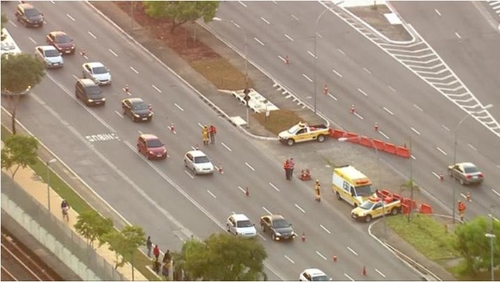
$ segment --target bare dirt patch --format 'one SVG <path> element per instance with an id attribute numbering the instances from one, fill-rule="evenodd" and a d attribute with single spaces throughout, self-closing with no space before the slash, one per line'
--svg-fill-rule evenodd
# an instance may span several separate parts
<path id="1" fill-rule="evenodd" d="M 385 5 L 379 5 L 375 6 L 366 6 L 352 7 L 346 8 L 355 15 L 391 40 L 398 41 L 408 41 L 412 39 L 412 37 L 406 30 L 403 25 L 399 24 L 393 25 L 387 20 L 384 14 L 393 12 Z"/>
<path id="2" fill-rule="evenodd" d="M 281 131 L 288 129 L 299 122 L 303 121 L 294 111 L 283 109 L 275 111 L 271 111 L 269 116 L 266 120 L 266 113 L 259 113 L 253 114 L 253 117 L 266 127 L 266 129 L 273 133 L 277 136 Z"/>

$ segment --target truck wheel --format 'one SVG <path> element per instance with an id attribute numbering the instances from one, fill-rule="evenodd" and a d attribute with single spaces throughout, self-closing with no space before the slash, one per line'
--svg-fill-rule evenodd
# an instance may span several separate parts
<path id="1" fill-rule="evenodd" d="M 372 216 L 371 215 L 367 215 L 365 218 L 365 222 L 367 223 L 371 222 L 372 218 Z"/>
<path id="2" fill-rule="evenodd" d="M 399 213 L 399 209 L 398 208 L 394 208 L 391 210 L 391 214 L 393 215 L 397 215 Z"/>
<path id="3" fill-rule="evenodd" d="M 319 135 L 317 139 L 319 141 L 317 142 L 321 142 L 320 143 L 325 141 L 325 136 L 323 135 Z"/>
<path id="4" fill-rule="evenodd" d="M 290 146 L 294 145 L 295 142 L 293 138 L 292 140 L 291 138 L 287 140 L 287 145 Z"/>
<path id="5" fill-rule="evenodd" d="M 338 199 L 339 201 L 342 200 L 342 199 L 339 193 L 337 191 L 336 194 L 337 201 Z"/>

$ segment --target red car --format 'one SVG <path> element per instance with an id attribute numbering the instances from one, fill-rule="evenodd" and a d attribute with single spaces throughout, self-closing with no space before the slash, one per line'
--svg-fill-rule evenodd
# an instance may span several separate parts
<path id="1" fill-rule="evenodd" d="M 137 146 L 138 152 L 145 156 L 149 159 L 167 159 L 167 151 L 165 148 L 164 144 L 157 136 L 150 134 L 143 134 L 139 136 L 137 142 Z"/>
<path id="2" fill-rule="evenodd" d="M 74 54 L 75 50 L 75 45 L 74 40 L 70 37 L 63 31 L 51 31 L 46 37 L 46 39 L 47 43 L 53 46 L 62 54 Z"/>

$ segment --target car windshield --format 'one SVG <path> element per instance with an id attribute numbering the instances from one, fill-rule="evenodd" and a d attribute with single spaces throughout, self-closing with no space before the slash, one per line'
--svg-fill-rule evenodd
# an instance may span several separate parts
<path id="1" fill-rule="evenodd" d="M 366 201 L 359 206 L 362 209 L 366 210 L 370 210 L 375 203 L 370 201 Z"/>
<path id="2" fill-rule="evenodd" d="M 318 275 L 320 276 L 316 276 L 312 277 L 312 281 L 329 281 L 329 277 L 325 275 Z"/>
<path id="3" fill-rule="evenodd" d="M 296 125 L 292 127 L 287 131 L 289 134 L 293 134 L 298 131 L 301 127 L 298 125 Z"/>
<path id="4" fill-rule="evenodd" d="M 200 157 L 195 157 L 194 159 L 194 163 L 208 163 L 210 162 L 207 156 L 198 156 Z"/>
<path id="5" fill-rule="evenodd" d="M 357 197 L 358 196 L 359 196 L 363 197 L 372 195 L 374 192 L 373 187 L 370 185 L 362 185 L 364 186 L 359 186 L 355 187 Z"/>
<path id="6" fill-rule="evenodd" d="M 33 8 L 31 9 L 25 9 L 25 15 L 28 17 L 34 17 L 39 16 L 39 13 L 37 9 Z"/>
<path id="7" fill-rule="evenodd" d="M 237 227 L 243 228 L 246 227 L 251 227 L 254 225 L 249 221 L 251 220 L 241 220 L 243 221 L 238 221 L 237 223 Z"/>
<path id="8" fill-rule="evenodd" d="M 273 226 L 276 228 L 283 228 L 291 226 L 289 225 L 291 224 L 286 221 L 287 220 L 281 219 L 277 219 L 279 220 L 274 220 L 273 222 Z"/>
<path id="9" fill-rule="evenodd" d="M 100 90 L 99 86 L 95 85 L 96 86 L 90 86 L 87 88 L 87 92 L 89 96 L 100 96 L 101 94 L 101 88 Z"/>
<path id="10" fill-rule="evenodd" d="M 70 43 L 74 40 L 65 34 L 60 34 L 62 35 L 57 35 L 55 39 L 56 42 L 59 43 Z"/>
<path id="11" fill-rule="evenodd" d="M 475 173 L 479 172 L 478 171 L 477 167 L 473 166 L 465 166 L 464 168 L 464 172 L 468 174 Z"/>
<path id="12" fill-rule="evenodd" d="M 60 54 L 57 50 L 53 50 L 51 49 L 49 50 L 45 50 L 45 56 L 48 57 L 59 57 L 60 55 Z"/>
<path id="13" fill-rule="evenodd" d="M 101 66 L 102 67 L 94 67 L 93 69 L 93 73 L 96 74 L 103 74 L 108 73 L 108 71 L 105 67 Z"/>
<path id="14" fill-rule="evenodd" d="M 148 105 L 145 103 L 141 101 L 142 102 L 136 102 L 132 104 L 133 111 L 134 110 L 144 110 L 148 109 Z"/>
<path id="15" fill-rule="evenodd" d="M 151 148 L 158 147 L 162 147 L 164 144 L 158 139 L 150 139 L 152 140 L 147 140 L 147 147 Z"/>

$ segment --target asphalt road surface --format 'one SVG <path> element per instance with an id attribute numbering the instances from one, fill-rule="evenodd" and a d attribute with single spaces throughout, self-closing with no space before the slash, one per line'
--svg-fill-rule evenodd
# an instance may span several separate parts
<path id="1" fill-rule="evenodd" d="M 323 269 L 336 280 L 352 279 L 357 280 L 418 280 L 419 276 L 393 256 L 366 233 L 366 226 L 355 224 L 344 214 L 337 216 L 338 208 L 327 202 L 316 205 L 306 183 L 284 181 L 281 160 L 270 152 L 265 153 L 260 142 L 252 140 L 217 116 L 191 89 L 161 65 L 132 44 L 83 2 L 40 2 L 36 4 L 45 15 L 47 23 L 42 29 L 29 29 L 17 25 L 12 15 L 16 5 L 2 3 L 2 7 L 11 21 L 7 27 L 21 49 L 30 52 L 38 45 L 43 45 L 45 36 L 49 31 L 63 29 L 76 40 L 77 52 L 85 50 L 87 58 L 79 55 L 65 57 L 65 68 L 47 71 L 47 76 L 19 105 L 17 117 L 30 131 L 53 151 L 98 193 L 131 223 L 140 225 L 163 248 L 180 250 L 181 241 L 194 236 L 205 239 L 209 234 L 225 229 L 225 220 L 231 212 L 245 213 L 255 222 L 266 213 L 281 213 L 290 220 L 298 233 L 307 232 L 308 243 L 297 241 L 287 244 L 274 243 L 266 236 L 260 236 L 269 255 L 267 262 L 269 279 L 294 280 L 303 268 L 316 267 Z M 73 91 L 76 79 L 81 76 L 81 64 L 86 61 L 100 61 L 110 68 L 113 76 L 113 85 L 102 88 L 107 99 L 105 107 L 88 108 L 75 99 Z M 203 149 L 216 165 L 224 165 L 225 173 L 206 177 L 194 176 L 183 168 L 183 154 L 201 142 L 201 128 L 202 124 L 213 124 L 218 128 L 217 145 Z M 120 100 L 129 96 L 122 89 L 129 85 L 131 96 L 140 97 L 152 104 L 155 114 L 152 123 L 136 124 L 121 115 Z M 169 159 L 163 161 L 148 161 L 136 152 L 135 143 L 140 132 L 156 134 L 165 141 Z M 331 253 L 343 258 L 332 270 Z M 251 197 L 246 198 L 243 192 L 246 186 L 251 187 Z M 167 129 L 172 122 L 176 127 L 176 135 Z M 367 268 L 368 276 L 362 276 L 362 266 Z"/>
<path id="2" fill-rule="evenodd" d="M 317 21 L 319 16 L 326 8 L 315 2 L 295 2 L 286 4 L 278 2 L 225 2 L 220 5 L 217 16 L 224 20 L 209 23 L 207 28 L 234 47 L 242 51 L 245 45 L 240 28 L 246 31 L 249 60 L 264 70 L 289 91 L 299 96 L 310 105 L 314 106 L 314 34 L 317 29 L 317 85 L 316 89 L 317 109 L 344 129 L 392 143 L 409 146 L 411 138 L 413 160 L 412 169 L 413 177 L 417 183 L 431 194 L 444 206 L 457 208 L 452 198 L 454 188 L 458 201 L 469 192 L 474 200 L 468 204 L 468 216 L 492 213 L 498 218 L 500 214 L 498 204 L 500 193 L 495 184 L 500 181 L 500 158 L 498 137 L 494 135 L 485 127 L 472 118 L 468 118 L 457 128 L 459 123 L 467 114 L 388 54 L 334 14 L 328 11 Z M 476 22 L 463 37 L 463 41 L 472 42 L 475 35 L 488 38 L 470 44 L 483 47 L 474 49 L 451 61 L 449 67 L 466 69 L 468 61 L 480 63 L 489 60 L 493 61 L 476 77 L 492 68 L 498 61 L 489 55 L 478 62 L 472 58 L 484 56 L 480 50 L 489 50 L 487 54 L 493 54 L 494 47 L 490 44 L 499 40 L 499 35 L 479 21 L 485 20 L 472 7 L 467 19 L 474 18 Z M 457 162 L 468 161 L 475 163 L 485 175 L 485 180 L 480 187 L 463 187 L 446 176 L 446 169 L 453 161 L 455 132 L 457 137 L 456 156 Z M 485 106 L 498 100 L 494 95 L 498 81 L 490 71 L 491 81 L 480 88 L 473 87 L 473 91 L 482 92 L 475 95 Z M 457 40 L 452 33 L 443 39 L 442 28 L 435 28 L 431 24 L 417 28 L 425 35 L 435 32 L 434 38 L 441 38 L 441 43 Z M 402 174 L 409 178 L 411 169 L 408 161 L 384 156 Z M 349 114 L 350 105 L 355 105 L 356 115 Z M 490 110 L 494 117 L 499 115 L 497 106 Z M 322 93 L 325 83 L 330 91 L 327 95 Z M 444 174 L 445 181 L 438 181 L 439 174 Z M 379 124 L 379 132 L 374 131 L 374 123 Z M 288 66 L 282 61 L 287 55 L 289 60 Z M 448 51 L 445 60 L 453 53 Z M 458 17 L 463 12 L 451 14 Z M 398 6 L 410 5 L 399 2 Z M 412 12 L 413 18 L 420 14 Z M 474 79 L 465 77 L 466 82 Z M 427 5 L 418 2 L 419 7 Z M 464 6 L 468 3 L 461 3 L 457 6 Z M 458 74 L 468 76 L 463 71 Z M 468 23 L 461 23 L 464 28 Z"/>

